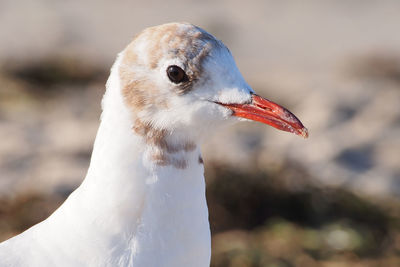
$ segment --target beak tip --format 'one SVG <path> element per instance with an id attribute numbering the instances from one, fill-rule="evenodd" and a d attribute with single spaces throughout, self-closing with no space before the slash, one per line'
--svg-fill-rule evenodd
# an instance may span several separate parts
<path id="1" fill-rule="evenodd" d="M 307 128 L 303 127 L 303 128 L 299 130 L 298 135 L 302 136 L 305 140 L 306 139 L 309 137 L 309 133 Z"/>

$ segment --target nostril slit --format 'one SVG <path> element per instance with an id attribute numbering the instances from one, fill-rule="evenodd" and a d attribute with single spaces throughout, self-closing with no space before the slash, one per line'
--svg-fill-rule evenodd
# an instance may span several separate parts
<path id="1" fill-rule="evenodd" d="M 269 111 L 272 111 L 272 109 L 264 106 L 262 106 L 258 104 L 255 105 L 255 106 L 261 109 Z"/>

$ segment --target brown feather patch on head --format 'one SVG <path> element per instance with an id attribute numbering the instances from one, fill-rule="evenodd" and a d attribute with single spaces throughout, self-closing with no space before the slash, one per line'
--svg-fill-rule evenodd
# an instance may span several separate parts
<path id="1" fill-rule="evenodd" d="M 161 59 L 179 59 L 184 66 L 188 77 L 188 81 L 177 86 L 177 94 L 183 94 L 191 90 L 195 82 L 198 81 L 202 73 L 202 66 L 204 61 L 209 55 L 212 49 L 217 47 L 227 49 L 222 43 L 206 32 L 196 26 L 188 24 L 170 23 L 146 29 L 136 36 L 130 44 L 125 48 L 120 68 L 120 74 L 123 87 L 133 81 L 142 79 L 145 77 L 138 77 L 138 75 L 132 68 L 132 66 L 141 67 L 150 71 L 157 68 Z M 138 51 L 137 47 L 141 45 L 146 47 Z"/>
<path id="2" fill-rule="evenodd" d="M 226 48 L 221 42 L 217 40 L 211 35 L 194 25 L 177 23 L 173 23 L 149 28 L 145 30 L 135 37 L 133 41 L 127 46 L 123 53 L 119 71 L 122 93 L 128 106 L 133 112 L 134 124 L 133 129 L 136 134 L 143 136 L 146 143 L 151 146 L 157 147 L 157 151 L 162 151 L 153 156 L 153 160 L 160 165 L 172 165 L 178 168 L 186 168 L 186 161 L 178 160 L 170 155 L 183 151 L 187 153 L 196 149 L 196 145 L 190 142 L 186 142 L 181 144 L 169 144 L 167 140 L 168 131 L 161 129 L 155 129 L 152 124 L 139 116 L 140 111 L 162 110 L 168 108 L 168 99 L 153 97 L 160 94 L 156 83 L 145 76 L 148 73 L 157 71 L 161 59 L 177 59 L 183 64 L 188 80 L 183 83 L 170 86 L 177 89 L 173 93 L 180 95 L 188 92 L 193 89 L 193 84 L 199 81 L 203 74 L 203 64 L 205 60 L 210 54 L 213 48 Z"/>

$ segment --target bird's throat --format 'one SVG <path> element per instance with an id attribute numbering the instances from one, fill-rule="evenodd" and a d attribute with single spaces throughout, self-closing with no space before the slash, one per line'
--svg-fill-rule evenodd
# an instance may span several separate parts
<path id="1" fill-rule="evenodd" d="M 200 153 L 198 146 L 193 143 L 179 144 L 173 141 L 181 138 L 171 136 L 159 142 L 148 142 L 146 136 L 139 135 L 133 131 L 129 121 L 122 122 L 120 115 L 118 125 L 110 115 L 103 118 L 96 139 L 90 166 L 86 179 L 78 190 L 79 194 L 74 193 L 70 201 L 75 210 L 79 208 L 86 224 L 80 234 L 90 236 L 102 236 L 106 251 L 122 251 L 117 257 L 124 260 L 133 259 L 140 266 L 198 266 L 198 258 L 207 261 L 202 266 L 208 265 L 210 256 L 210 235 L 207 206 L 205 196 L 205 185 L 203 164 L 199 161 Z M 156 252 L 159 257 L 152 257 Z M 171 264 L 164 265 L 169 260 Z"/>

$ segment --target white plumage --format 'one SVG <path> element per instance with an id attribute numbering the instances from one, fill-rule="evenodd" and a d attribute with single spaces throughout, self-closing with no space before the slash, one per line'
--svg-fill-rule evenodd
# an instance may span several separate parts
<path id="1" fill-rule="evenodd" d="M 256 97 L 239 72 L 229 51 L 222 43 L 198 27 L 184 23 L 171 23 L 147 29 L 137 36 L 133 41 L 118 57 L 112 68 L 102 104 L 103 111 L 87 175 L 81 186 L 71 194 L 64 204 L 47 219 L 19 235 L 0 244 L 0 266 L 158 266 L 209 266 L 211 247 L 208 214 L 205 196 L 205 185 L 199 143 L 220 126 L 237 120 L 235 116 L 261 121 L 282 129 L 306 136 L 306 131 L 291 113 L 265 115 L 266 109 L 259 106 L 257 111 L 251 111 Z M 182 70 L 185 78 L 180 80 Z M 273 115 L 276 121 L 270 121 Z"/>

